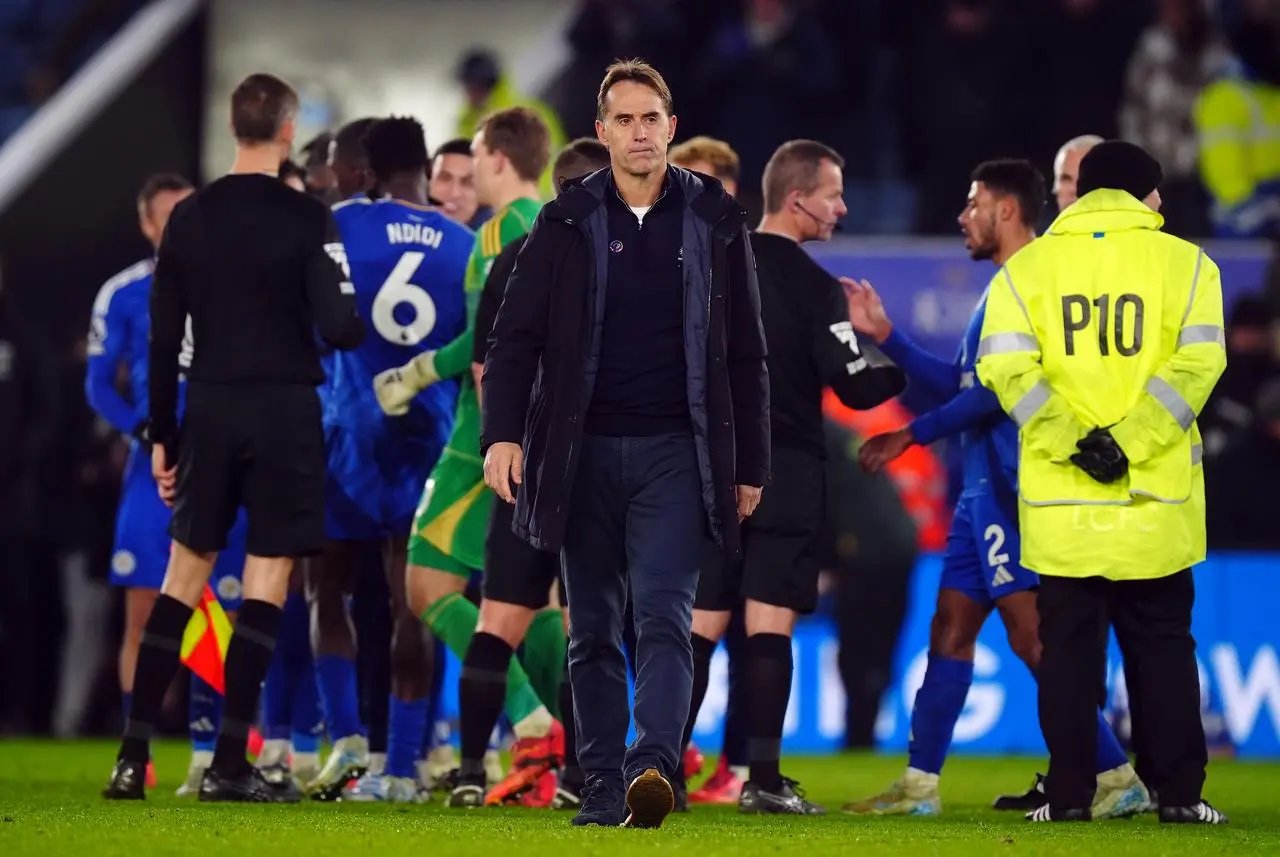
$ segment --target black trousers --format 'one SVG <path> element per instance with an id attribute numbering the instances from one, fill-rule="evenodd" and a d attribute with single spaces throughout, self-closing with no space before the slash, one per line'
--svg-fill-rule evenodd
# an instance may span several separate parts
<path id="1" fill-rule="evenodd" d="M 1157 791 L 1161 806 L 1192 806 L 1200 801 L 1207 763 L 1206 743 L 1200 715 L 1200 696 L 1194 641 L 1190 629 L 1195 582 L 1189 569 L 1163 578 L 1137 581 L 1112 581 L 1098 577 L 1078 579 L 1042 575 L 1038 598 L 1042 654 L 1038 675 L 1040 723 L 1051 758 L 1045 791 L 1055 811 L 1090 807 L 1096 788 L 1097 707 L 1104 702 L 1108 628 L 1114 627 L 1124 662 L 1138 766 L 1148 787 Z"/>

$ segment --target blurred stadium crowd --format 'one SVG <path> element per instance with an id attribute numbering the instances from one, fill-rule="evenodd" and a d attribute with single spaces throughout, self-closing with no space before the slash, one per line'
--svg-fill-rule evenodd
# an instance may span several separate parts
<path id="1" fill-rule="evenodd" d="M 1083 133 L 1131 139 L 1155 154 L 1164 165 L 1166 230 L 1185 236 L 1280 239 L 1280 1 L 1270 0 L 579 0 L 565 34 L 570 60 L 539 93 L 529 93 L 484 46 L 459 52 L 455 83 L 466 95 L 455 136 L 468 140 L 480 116 L 517 103 L 536 107 L 556 129 L 552 145 L 591 133 L 600 70 L 616 57 L 644 56 L 663 72 L 676 95 L 681 140 L 703 133 L 729 142 L 740 156 L 739 197 L 758 212 L 761 170 L 771 153 L 787 139 L 809 137 L 829 143 L 846 157 L 846 234 L 957 235 L 956 216 L 974 164 L 996 156 L 1029 157 L 1051 175 L 1058 146 Z M 0 282 L 0 560 L 7 593 L 0 603 L 0 731 L 100 732 L 116 728 L 114 662 L 116 597 L 106 586 L 115 506 L 128 445 L 84 403 L 84 346 L 58 353 L 23 320 Z M 841 667 L 850 701 L 849 744 L 871 744 L 876 711 L 917 555 L 943 546 L 948 516 L 945 450 L 915 449 L 886 477 L 863 475 L 856 466 L 857 438 L 897 428 L 911 419 L 901 402 L 866 414 L 829 409 L 832 458 L 826 616 L 842 626 Z M 1228 369 L 1201 419 L 1209 457 L 1211 548 L 1280 551 L 1280 530 L 1249 485 L 1280 485 L 1280 367 L 1277 363 L 1280 264 L 1273 262 L 1266 291 L 1240 299 L 1228 312 Z M 27 120 L 145 0 L 6 0 L 0 3 L 0 144 Z M 297 151 L 298 180 L 319 197 L 334 194 L 327 134 Z M 874 576 L 881 603 L 839 597 L 861 576 Z M 62 647 L 24 648 L 30 629 L 62 638 Z"/>

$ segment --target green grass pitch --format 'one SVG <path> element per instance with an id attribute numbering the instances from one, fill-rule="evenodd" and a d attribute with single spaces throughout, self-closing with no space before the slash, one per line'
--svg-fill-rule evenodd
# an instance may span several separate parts
<path id="1" fill-rule="evenodd" d="M 112 764 L 113 745 L 105 742 L 0 742 L 0 856 L 93 857 L 156 855 L 183 857 L 370 855 L 374 857 L 473 855 L 484 857 L 624 857 L 655 854 L 706 857 L 785 855 L 1052 855 L 1123 857 L 1142 855 L 1280 855 L 1280 765 L 1214 761 L 1205 794 L 1233 820 L 1227 827 L 1162 826 L 1150 815 L 1135 820 L 1063 825 L 1032 825 L 1015 814 L 996 813 L 987 807 L 997 793 L 1024 790 L 1042 760 L 959 757 L 949 760 L 941 788 L 945 814 L 937 819 L 844 817 L 837 810 L 842 802 L 878 791 L 901 772 L 902 758 L 864 755 L 788 759 L 784 770 L 801 780 L 810 797 L 834 810 L 827 818 L 741 817 L 731 808 L 696 808 L 689 815 L 675 815 L 658 831 L 574 829 L 568 813 L 517 809 L 445 810 L 439 802 L 424 807 L 307 803 L 297 806 L 210 806 L 172 796 L 186 770 L 187 747 L 170 741 L 155 748 L 159 785 L 144 803 L 106 803 L 98 795 Z"/>

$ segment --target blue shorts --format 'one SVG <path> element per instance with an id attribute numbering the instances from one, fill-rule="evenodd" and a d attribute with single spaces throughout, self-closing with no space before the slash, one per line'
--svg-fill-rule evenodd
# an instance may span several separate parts
<path id="1" fill-rule="evenodd" d="M 408 535 L 421 497 L 422 490 L 441 452 L 436 447 L 383 433 L 355 432 L 336 425 L 325 428 L 328 468 L 326 483 L 326 537 L 331 540 L 371 541 L 390 536 L 401 537 Z"/>
<path id="2" fill-rule="evenodd" d="M 961 591 L 975 602 L 989 607 L 1004 596 L 1038 587 L 1038 576 L 1020 565 L 1020 537 L 1016 520 L 1000 507 L 991 495 L 965 493 L 959 498 L 948 537 L 939 587 Z"/>
<path id="3" fill-rule="evenodd" d="M 126 588 L 160 589 L 167 567 L 171 546 L 169 527 L 172 512 L 161 500 L 150 470 L 150 458 L 135 445 L 126 468 L 121 500 L 117 516 L 110 577 L 110 584 Z M 241 509 L 229 534 L 227 547 L 219 553 L 210 583 L 226 610 L 239 609 L 243 594 L 241 580 L 245 558 L 246 518 Z"/>

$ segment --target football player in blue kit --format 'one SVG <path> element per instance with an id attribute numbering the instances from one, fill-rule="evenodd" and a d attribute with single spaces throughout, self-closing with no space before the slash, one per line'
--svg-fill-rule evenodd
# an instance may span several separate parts
<path id="1" fill-rule="evenodd" d="M 387 418 L 379 408 L 373 387 L 373 376 L 452 341 L 465 327 L 464 275 L 474 233 L 426 205 L 429 160 L 422 126 L 415 119 L 394 117 L 375 122 L 363 139 L 375 180 L 386 196 L 378 201 L 356 198 L 334 206 L 359 311 L 373 332 L 356 351 L 336 353 L 325 409 L 326 438 L 329 454 L 328 535 L 332 544 L 310 571 L 332 584 L 340 580 L 350 589 L 356 545 L 380 541 L 393 606 L 392 679 L 387 756 L 384 775 L 368 776 L 346 794 L 347 799 L 419 801 L 428 797 L 415 778 L 425 736 L 430 685 L 424 678 L 434 650 L 405 599 L 406 545 L 421 489 L 448 439 L 457 396 L 456 382 L 436 384 L 415 396 L 406 414 Z M 352 712 L 326 711 L 331 735 L 340 737 L 315 786 L 325 789 L 344 777 L 345 757 L 368 751 L 363 737 L 349 733 L 359 725 Z"/>
<path id="2" fill-rule="evenodd" d="M 386 697 L 389 692 L 389 594 L 380 565 L 370 574 L 370 553 L 381 555 L 376 546 L 363 545 L 350 556 L 333 556 L 327 565 L 336 568 L 354 568 L 349 579 L 323 574 L 324 556 L 309 558 L 302 564 L 308 613 L 308 639 L 314 654 L 313 671 L 329 737 L 335 748 L 324 768 L 301 781 L 315 800 L 338 800 L 346 783 L 368 770 L 380 770 L 385 760 Z M 327 144 L 327 167 L 332 173 L 340 207 L 350 200 L 372 200 L 380 197 L 362 139 L 377 119 L 366 116 L 343 125 Z M 325 351 L 320 358 L 327 380 L 317 389 L 323 409 L 327 408 L 335 373 L 333 354 Z M 282 745 L 264 746 L 264 755 L 270 757 L 271 770 L 263 773 L 272 779 L 281 780 L 286 765 Z M 292 639 L 299 633 L 287 604 L 281 639 Z M 332 554 L 344 551 L 345 546 L 332 542 L 325 551 Z M 274 699 L 270 685 L 264 688 L 264 706 Z"/>
<path id="3" fill-rule="evenodd" d="M 290 590 L 283 609 L 280 628 L 270 667 L 263 683 L 261 696 L 263 744 L 255 763 L 270 784 L 282 786 L 291 776 L 300 788 L 315 778 L 319 771 L 319 744 L 325 727 L 315 674 L 310 637 L 310 614 L 302 588 L 306 558 L 296 562 L 290 581 Z M 282 182 L 301 193 L 307 193 L 306 171 L 289 161 L 281 165 L 279 177 Z M 330 369 L 330 354 L 326 351 L 320 356 L 327 380 L 316 389 L 322 403 Z"/>
<path id="4" fill-rule="evenodd" d="M 985 291 L 975 310 L 954 363 L 927 354 L 890 322 L 875 291 L 868 283 L 846 280 L 851 321 L 858 332 L 872 337 L 911 380 L 947 402 L 897 431 L 870 438 L 859 452 L 864 468 L 876 472 L 911 446 L 958 436 L 962 455 L 963 486 L 948 538 L 925 676 L 913 705 L 908 767 L 903 777 L 882 794 L 844 806 L 846 813 L 935 815 L 941 812 L 937 781 L 973 678 L 973 661 L 978 634 L 993 607 L 1000 613 L 1013 651 L 1034 673 L 1040 657 L 1036 592 L 1039 577 L 1021 566 L 1016 504 L 1018 427 L 1002 411 L 994 395 L 976 382 L 974 370 L 986 299 Z M 999 266 L 1035 238 L 1035 227 L 1045 201 L 1045 180 L 1031 163 L 1017 159 L 983 162 L 974 170 L 969 198 L 959 220 L 972 260 L 991 260 Z M 1098 787 L 1093 808 L 1093 819 L 1130 815 L 1147 809 L 1147 793 L 1111 729 L 1099 711 L 1097 758 Z M 999 798 L 997 808 L 1026 810 L 1046 801 L 1039 781 L 1026 795 Z"/>
<path id="5" fill-rule="evenodd" d="M 136 662 L 142 634 L 164 578 L 170 551 L 169 523 L 172 513 L 161 500 L 152 474 L 150 449 L 143 439 L 148 393 L 149 300 L 155 259 L 149 258 L 133 265 L 111 278 L 99 290 L 92 310 L 85 389 L 90 406 L 113 427 L 133 439 L 124 475 L 111 562 L 111 583 L 126 590 L 124 636 L 119 655 L 119 677 L 126 718 L 130 706 Z M 221 695 L 193 673 L 190 684 L 189 721 L 193 752 L 187 776 L 177 795 L 196 796 L 204 770 L 211 764 L 221 716 Z M 149 177 L 137 196 L 141 232 L 156 249 L 173 208 L 194 191 L 192 185 L 181 176 L 162 174 Z M 229 537 L 228 548 L 219 554 L 211 583 L 224 608 L 231 614 L 239 607 L 242 594 L 240 580 L 244 562 L 246 526 L 242 511 Z M 192 345 L 189 328 L 179 360 L 183 367 L 191 365 Z M 123 395 L 116 382 L 123 367 L 128 376 Z"/>

